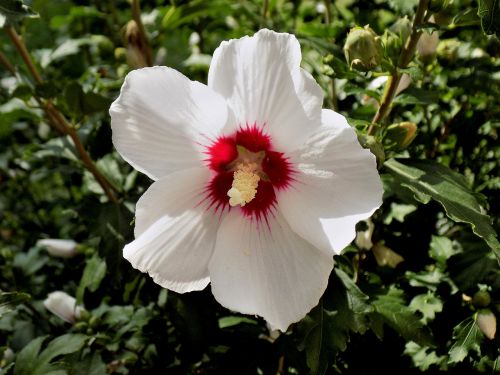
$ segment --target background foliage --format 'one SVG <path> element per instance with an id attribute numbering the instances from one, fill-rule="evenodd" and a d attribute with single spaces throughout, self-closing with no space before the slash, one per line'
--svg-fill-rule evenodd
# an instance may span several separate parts
<path id="1" fill-rule="evenodd" d="M 40 0 L 0 0 L 1 23 L 0 122 L 0 374 L 155 374 L 168 372 L 182 374 L 364 373 L 403 372 L 408 374 L 426 371 L 455 373 L 500 372 L 499 338 L 488 337 L 500 311 L 499 245 L 495 232 L 499 229 L 500 147 L 498 140 L 500 106 L 499 41 L 499 1 L 480 0 L 422 1 L 429 10 L 416 31 L 439 36 L 438 49 L 422 50 L 404 67 L 397 62 L 409 32 L 392 25 L 413 19 L 418 0 L 258 1 L 143 1 L 140 6 L 147 39 L 136 39 L 125 26 L 135 16 L 128 1 Z M 337 265 L 321 303 L 285 334 L 270 333 L 262 319 L 235 314 L 217 305 L 209 290 L 183 295 L 165 291 L 130 266 L 121 256 L 123 245 L 132 239 L 134 204 L 151 182 L 126 164 L 112 148 L 108 107 L 117 95 L 126 73 L 139 64 L 167 65 L 205 83 L 211 55 L 221 41 L 253 33 L 262 27 L 296 34 L 302 45 L 304 65 L 325 89 L 325 107 L 336 108 L 348 117 L 359 132 L 361 142 L 376 152 L 385 189 L 384 205 L 374 214 L 373 247 L 359 239 L 335 258 Z M 350 28 L 368 24 L 383 39 L 383 61 L 369 73 L 349 69 L 342 48 Z M 391 112 L 366 134 L 382 97 L 382 87 L 367 86 L 377 75 L 410 75 L 412 84 L 393 99 Z M 87 310 L 73 323 L 67 323 L 44 308 L 43 300 L 56 289 L 74 296 Z M 53 258 L 36 241 L 43 238 L 69 238 L 78 241 L 78 255 L 69 259 Z M 35 78 L 13 42 L 12 29 L 20 34 L 41 77 Z M 416 125 L 416 138 L 409 144 L 414 127 L 388 126 L 404 122 Z M 75 139 L 89 152 L 90 160 L 83 159 Z M 489 332 L 485 327 L 485 316 L 489 316 Z M 153 53 L 148 57 L 148 39 Z"/>

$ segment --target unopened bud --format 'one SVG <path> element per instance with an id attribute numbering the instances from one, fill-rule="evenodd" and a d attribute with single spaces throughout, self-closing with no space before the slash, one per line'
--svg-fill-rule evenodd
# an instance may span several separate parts
<path id="1" fill-rule="evenodd" d="M 400 36 L 403 42 L 404 43 L 410 35 L 412 30 L 412 22 L 408 19 L 407 15 L 403 18 L 398 19 L 390 28 L 390 32 L 391 31 Z"/>
<path id="2" fill-rule="evenodd" d="M 477 307 L 484 307 L 488 306 L 491 302 L 491 297 L 487 290 L 480 290 L 473 296 L 472 301 L 472 303 Z"/>
<path id="3" fill-rule="evenodd" d="M 400 122 L 402 123 L 393 124 L 387 127 L 387 131 L 384 140 L 387 145 L 388 149 L 402 150 L 407 148 L 412 142 L 416 138 L 417 127 L 415 123 L 409 122 Z"/>
<path id="4" fill-rule="evenodd" d="M 425 61 L 431 58 L 435 55 L 439 41 L 439 37 L 438 32 L 434 31 L 430 34 L 425 32 L 421 35 L 416 47 L 420 58 Z"/>
<path id="5" fill-rule="evenodd" d="M 496 330 L 496 318 L 492 311 L 488 309 L 483 309 L 478 312 L 475 317 L 476 318 L 476 322 L 482 332 L 487 338 L 491 340 L 495 338 Z"/>
<path id="6" fill-rule="evenodd" d="M 380 64 L 382 51 L 380 39 L 374 31 L 367 25 L 364 27 L 355 27 L 351 29 L 346 39 L 344 47 L 344 52 L 346 60 L 350 68 L 362 71 L 368 71 L 373 69 Z"/>
<path id="7" fill-rule="evenodd" d="M 78 254 L 77 248 L 77 244 L 78 245 L 75 241 L 71 240 L 63 239 L 44 239 L 37 241 L 37 246 L 44 247 L 50 255 L 57 257 L 66 258 L 71 258 Z"/>
<path id="8" fill-rule="evenodd" d="M 49 294 L 47 298 L 43 302 L 45 307 L 52 313 L 68 323 L 74 323 L 78 318 L 79 320 L 84 309 L 76 304 L 76 299 L 64 292 L 60 291 L 56 291 Z"/>
<path id="9" fill-rule="evenodd" d="M 394 268 L 400 263 L 404 261 L 403 257 L 381 243 L 379 242 L 373 246 L 372 251 L 375 257 L 376 261 L 379 266 L 386 266 Z"/>
<path id="10" fill-rule="evenodd" d="M 139 28 L 137 24 L 134 20 L 130 20 L 127 25 L 126 28 L 127 52 L 126 50 L 127 60 L 129 66 L 135 69 L 142 68 L 148 66 L 146 56 L 146 47 L 143 42 Z"/>

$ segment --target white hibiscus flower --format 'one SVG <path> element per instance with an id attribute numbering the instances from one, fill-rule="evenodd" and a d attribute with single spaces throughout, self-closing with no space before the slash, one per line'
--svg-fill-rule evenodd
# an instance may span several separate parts
<path id="1" fill-rule="evenodd" d="M 343 116 L 330 110 L 322 110 L 323 92 L 309 73 L 300 68 L 301 54 L 299 43 L 293 35 L 262 30 L 253 36 L 222 43 L 215 51 L 208 75 L 208 85 L 192 81 L 173 69 L 162 67 L 145 68 L 128 73 L 119 97 L 110 108 L 114 145 L 125 160 L 155 181 L 138 201 L 136 211 L 135 240 L 124 247 L 124 256 L 136 268 L 147 273 L 161 286 L 181 293 L 203 289 L 210 283 L 215 298 L 225 307 L 242 313 L 261 315 L 275 328 L 285 331 L 290 324 L 299 320 L 316 305 L 326 288 L 333 265 L 333 257 L 354 239 L 356 222 L 369 218 L 381 204 L 382 188 L 373 154 L 359 146 L 355 133 Z"/>

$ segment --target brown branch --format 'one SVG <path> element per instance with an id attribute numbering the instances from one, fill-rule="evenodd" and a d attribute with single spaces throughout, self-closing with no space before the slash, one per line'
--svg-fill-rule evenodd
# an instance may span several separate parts
<path id="1" fill-rule="evenodd" d="M 414 56 L 417 43 L 422 33 L 422 31 L 418 29 L 424 20 L 428 5 L 429 0 L 420 0 L 417 9 L 414 19 L 411 34 L 407 40 L 403 49 L 399 57 L 396 69 L 391 74 L 386 84 L 379 108 L 373 118 L 367 134 L 372 135 L 376 132 L 377 124 L 381 122 L 388 114 L 402 75 L 398 72 L 398 68 L 405 68 L 410 63 Z"/>
<path id="2" fill-rule="evenodd" d="M 5 31 L 12 41 L 17 49 L 30 72 L 33 77 L 37 83 L 42 83 L 42 79 L 32 60 L 26 47 L 23 41 L 16 31 L 12 26 L 5 27 Z"/>
<path id="3" fill-rule="evenodd" d="M 14 67 L 3 53 L 0 50 L 0 62 L 12 75 L 16 75 L 16 72 Z"/>
<path id="4" fill-rule="evenodd" d="M 40 98 L 34 97 L 41 106 L 45 112 L 52 126 L 61 133 L 66 134 L 71 138 L 79 155 L 84 165 L 92 174 L 110 200 L 115 203 L 119 203 L 116 194 L 116 189 L 97 168 L 84 147 L 73 125 L 71 125 L 61 113 L 53 104 L 50 100 L 45 101 Z M 7 26 L 5 29 L 7 34 L 11 39 L 36 82 L 39 84 L 44 83 L 35 66 L 23 41 L 12 26 Z"/>
<path id="5" fill-rule="evenodd" d="M 132 18 L 136 23 L 138 27 L 141 41 L 143 47 L 144 45 L 143 51 L 145 55 L 146 62 L 148 66 L 152 66 L 153 64 L 152 52 L 146 32 L 143 24 L 141 18 L 141 12 L 139 0 L 132 0 L 131 4 L 132 8 Z"/>

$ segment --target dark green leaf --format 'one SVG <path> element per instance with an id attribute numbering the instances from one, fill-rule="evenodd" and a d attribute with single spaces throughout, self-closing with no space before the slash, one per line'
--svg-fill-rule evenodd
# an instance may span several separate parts
<path id="1" fill-rule="evenodd" d="M 82 303 L 84 294 L 86 288 L 92 292 L 96 291 L 106 274 L 106 262 L 97 255 L 95 254 L 92 258 L 88 260 L 81 279 L 80 284 L 77 291 L 76 296 L 78 303 Z"/>
<path id="2" fill-rule="evenodd" d="M 403 297 L 403 292 L 393 287 L 391 287 L 386 294 L 380 295 L 376 297 L 372 304 L 375 309 L 375 313 L 382 317 L 383 321 L 398 333 L 407 340 L 413 341 L 421 345 L 433 345 L 432 337 L 422 323 L 419 318 L 407 305 Z"/>
<path id="3" fill-rule="evenodd" d="M 484 239 L 494 252 L 500 262 L 500 244 L 497 239 L 496 234 L 491 224 L 491 219 L 485 214 L 484 209 L 478 202 L 473 192 L 469 189 L 465 180 L 462 176 L 448 168 L 438 163 L 426 160 L 402 160 L 391 159 L 384 164 L 396 180 L 416 194 L 423 194 L 428 196 L 441 203 L 445 210 L 447 215 L 454 221 L 467 223 L 471 225 L 473 232 Z"/>
<path id="4" fill-rule="evenodd" d="M 484 32 L 489 35 L 494 34 L 498 34 L 500 31 L 500 0 L 479 0 L 478 15 L 481 21 L 481 25 Z"/>
<path id="5" fill-rule="evenodd" d="M 4 292 L 0 291 L 0 318 L 5 314 L 13 310 L 18 305 L 25 302 L 30 300 L 31 298 L 30 294 L 19 292 Z"/>

